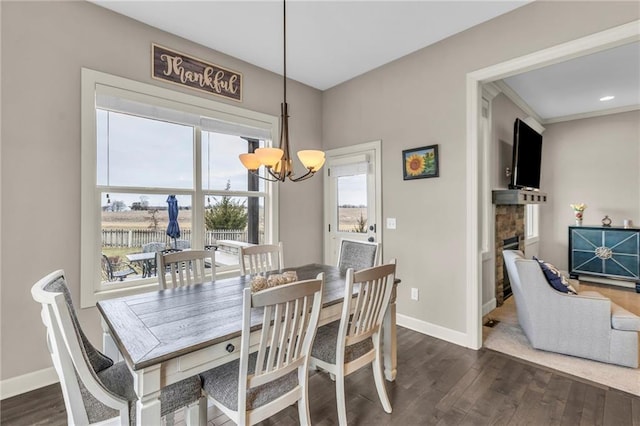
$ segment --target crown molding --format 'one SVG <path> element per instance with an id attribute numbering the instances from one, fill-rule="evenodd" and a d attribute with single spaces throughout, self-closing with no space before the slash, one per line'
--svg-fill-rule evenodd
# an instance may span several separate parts
<path id="1" fill-rule="evenodd" d="M 497 81 L 493 82 L 501 91 L 506 96 L 529 116 L 535 119 L 539 123 L 543 123 L 544 120 L 509 86 L 502 80 Z"/>
<path id="2" fill-rule="evenodd" d="M 570 115 L 559 117 L 551 118 L 545 120 L 541 123 L 546 125 L 551 124 L 570 121 L 597 117 L 627 112 L 633 111 L 640 110 L 640 105 L 629 105 L 631 106 L 626 106 L 597 111 L 590 112 Z"/>

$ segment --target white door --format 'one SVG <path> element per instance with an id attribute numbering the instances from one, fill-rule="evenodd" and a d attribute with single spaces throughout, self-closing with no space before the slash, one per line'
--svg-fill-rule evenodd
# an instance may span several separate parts
<path id="1" fill-rule="evenodd" d="M 342 238 L 366 241 L 372 241 L 381 242 L 382 230 L 379 223 L 381 216 L 381 179 L 380 168 L 381 140 L 353 146 L 326 151 L 326 164 L 324 170 L 324 185 L 325 225 L 324 240 L 324 263 L 333 265 L 337 264 L 339 245 Z"/>

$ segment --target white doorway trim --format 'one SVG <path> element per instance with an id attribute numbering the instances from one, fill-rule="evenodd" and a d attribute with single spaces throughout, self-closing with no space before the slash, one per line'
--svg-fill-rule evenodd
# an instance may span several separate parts
<path id="1" fill-rule="evenodd" d="M 479 117 L 481 106 L 482 85 L 517 74 L 577 57 L 640 40 L 640 19 L 632 22 L 555 46 L 479 70 L 467 74 L 466 98 L 467 102 L 467 177 L 466 186 L 467 216 L 466 220 L 467 236 L 466 244 L 467 326 L 468 347 L 478 349 L 482 347 L 482 325 L 481 250 L 479 244 L 479 195 L 478 179 L 480 171 L 478 163 Z"/>

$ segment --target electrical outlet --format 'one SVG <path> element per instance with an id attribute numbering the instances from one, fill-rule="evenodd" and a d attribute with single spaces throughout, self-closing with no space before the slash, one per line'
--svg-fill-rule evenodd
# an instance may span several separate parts
<path id="1" fill-rule="evenodd" d="M 396 229 L 396 218 L 387 218 L 386 221 L 386 225 L 387 229 Z"/>
<path id="2" fill-rule="evenodd" d="M 411 299 L 415 301 L 418 301 L 419 299 L 419 292 L 417 288 L 411 288 Z"/>

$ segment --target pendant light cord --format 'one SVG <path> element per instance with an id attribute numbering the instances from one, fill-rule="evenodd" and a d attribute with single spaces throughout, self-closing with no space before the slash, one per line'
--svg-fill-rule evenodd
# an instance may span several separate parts
<path id="1" fill-rule="evenodd" d="M 286 0 L 283 0 L 283 30 L 284 28 L 283 34 L 284 38 L 283 45 L 284 46 L 283 50 L 284 54 L 283 53 L 284 71 L 283 79 L 284 93 L 284 102 L 286 105 L 286 75 L 287 77 L 286 68 L 286 33 Z"/>

